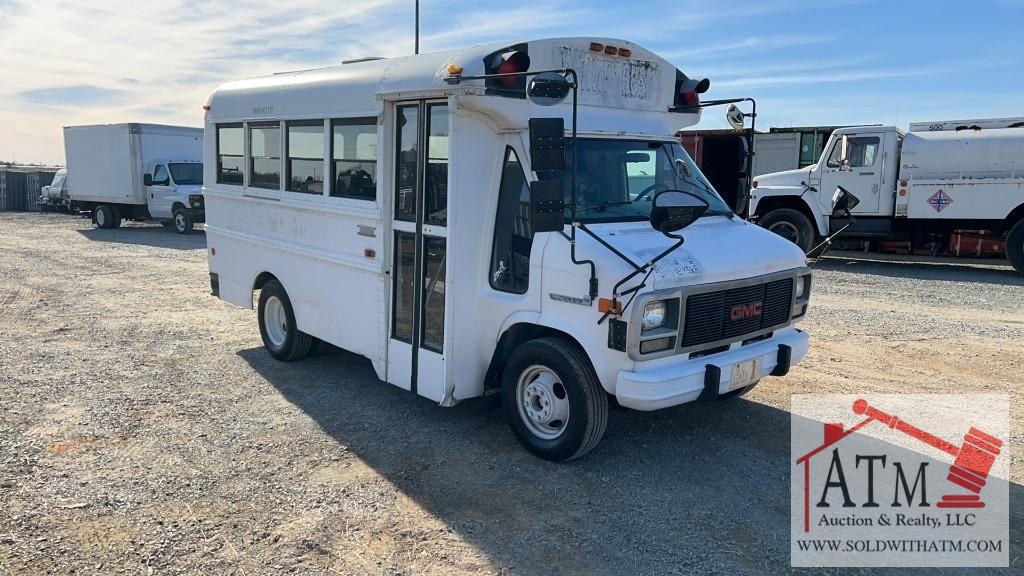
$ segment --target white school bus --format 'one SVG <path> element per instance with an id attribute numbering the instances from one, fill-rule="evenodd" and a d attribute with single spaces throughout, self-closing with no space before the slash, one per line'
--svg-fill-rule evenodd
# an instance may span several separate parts
<path id="1" fill-rule="evenodd" d="M 266 350 L 282 361 L 298 360 L 323 341 L 371 359 L 379 379 L 448 406 L 472 397 L 499 392 L 512 429 L 527 449 L 541 457 L 562 462 L 592 450 L 605 431 L 610 400 L 638 410 L 652 410 L 694 401 L 739 396 L 767 375 L 783 375 L 806 354 L 809 336 L 794 325 L 806 313 L 811 285 L 803 254 L 795 245 L 732 214 L 673 136 L 700 119 L 700 97 L 709 81 L 690 78 L 664 59 L 628 41 L 596 38 L 555 38 L 387 59 L 369 59 L 223 84 L 205 106 L 205 187 L 209 268 L 213 293 L 226 301 L 256 310 Z"/>

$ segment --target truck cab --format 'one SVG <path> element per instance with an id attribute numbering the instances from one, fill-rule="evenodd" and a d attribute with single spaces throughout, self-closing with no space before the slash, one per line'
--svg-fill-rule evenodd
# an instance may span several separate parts
<path id="1" fill-rule="evenodd" d="M 750 198 L 750 212 L 754 220 L 766 228 L 791 240 L 806 251 L 812 247 L 819 236 L 825 236 L 850 223 L 846 218 L 832 218 L 832 198 L 836 189 L 842 186 L 861 201 L 851 211 L 856 220 L 848 232 L 861 235 L 887 235 L 891 230 L 903 133 L 895 127 L 867 126 L 836 129 L 826 144 L 817 163 L 806 168 L 756 176 Z"/>
<path id="2" fill-rule="evenodd" d="M 191 231 L 195 223 L 205 221 L 204 203 L 202 193 L 203 164 L 199 161 L 160 160 L 152 164 L 143 179 L 147 190 L 147 207 L 152 218 L 172 227 L 179 233 L 187 233 Z"/>

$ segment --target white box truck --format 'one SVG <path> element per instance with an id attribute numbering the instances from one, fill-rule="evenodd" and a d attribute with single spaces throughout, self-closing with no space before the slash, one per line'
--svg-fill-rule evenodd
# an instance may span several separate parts
<path id="1" fill-rule="evenodd" d="M 89 212 L 99 228 L 118 228 L 123 218 L 139 221 L 157 220 L 166 225 L 173 225 L 178 233 L 191 233 L 194 223 L 205 221 L 202 181 L 203 129 L 198 128 L 151 124 L 126 123 L 117 124 L 64 127 L 64 136 L 69 194 L 69 199 L 79 210 Z"/>
<path id="2" fill-rule="evenodd" d="M 818 239 L 849 225 L 842 235 L 906 240 L 917 246 L 931 238 L 944 237 L 954 230 L 986 230 L 1005 237 L 1007 257 L 1018 271 L 1024 272 L 1024 118 L 1011 118 L 914 123 L 907 134 L 895 127 L 874 126 L 841 128 L 834 132 L 817 163 L 806 168 L 756 176 L 751 191 L 750 215 L 761 225 L 797 243 L 805 251 L 813 247 Z M 839 186 L 860 199 L 852 211 L 855 220 L 832 216 L 832 197 Z"/>
<path id="3" fill-rule="evenodd" d="M 266 351 L 281 361 L 299 360 L 321 340 L 371 359 L 379 379 L 447 406 L 484 394 L 500 394 L 512 429 L 528 451 L 559 462 L 584 455 L 597 444 L 608 422 L 610 398 L 630 409 L 653 410 L 696 401 L 735 398 L 769 375 L 782 376 L 807 353 L 809 335 L 795 326 L 807 313 L 812 281 L 803 253 L 792 244 L 734 215 L 707 181 L 673 134 L 700 119 L 699 97 L 710 82 L 688 77 L 670 62 L 631 42 L 604 38 L 552 38 L 345 64 L 224 84 L 209 98 L 206 115 L 206 179 L 208 257 L 212 293 L 231 303 L 256 310 Z"/>

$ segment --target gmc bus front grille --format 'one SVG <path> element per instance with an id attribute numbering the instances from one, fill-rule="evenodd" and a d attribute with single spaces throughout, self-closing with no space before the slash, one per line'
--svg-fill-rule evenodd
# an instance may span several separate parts
<path id="1" fill-rule="evenodd" d="M 745 335 L 784 324 L 789 321 L 792 311 L 793 278 L 786 278 L 768 283 L 692 295 L 686 299 L 681 347 L 686 348 L 727 339 L 740 340 Z"/>

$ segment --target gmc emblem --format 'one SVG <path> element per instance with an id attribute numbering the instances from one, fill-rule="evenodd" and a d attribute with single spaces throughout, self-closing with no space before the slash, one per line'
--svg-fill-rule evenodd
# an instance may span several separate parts
<path id="1" fill-rule="evenodd" d="M 761 301 L 750 302 L 750 303 L 735 305 L 730 310 L 730 320 L 735 321 L 761 316 L 762 312 L 763 302 Z"/>

